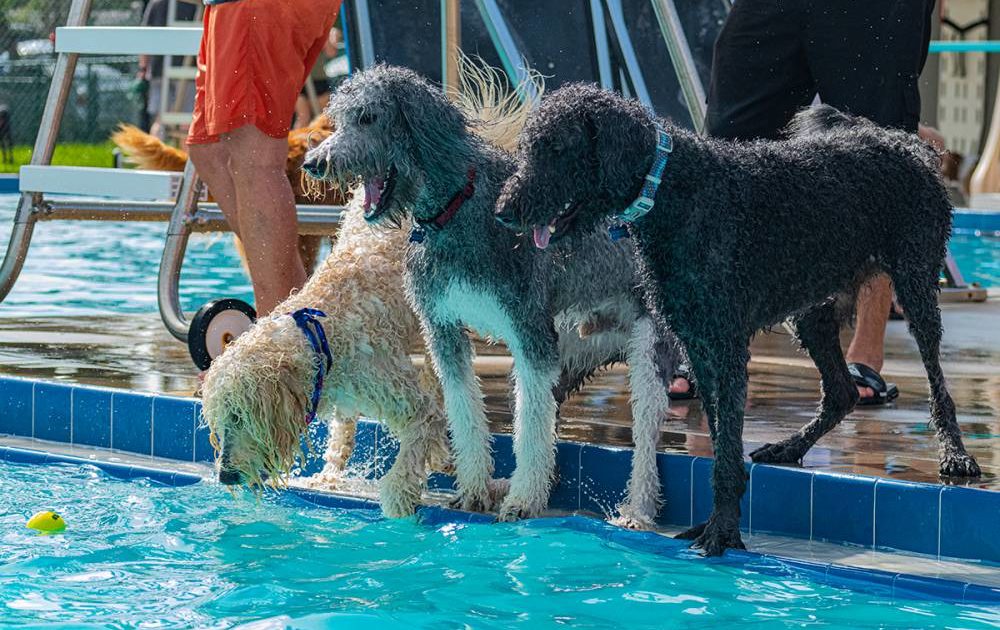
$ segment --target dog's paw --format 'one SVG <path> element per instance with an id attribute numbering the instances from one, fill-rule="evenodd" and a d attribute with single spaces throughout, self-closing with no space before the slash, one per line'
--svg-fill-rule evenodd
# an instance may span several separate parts
<path id="1" fill-rule="evenodd" d="M 449 503 L 450 508 L 468 512 L 489 512 L 493 510 L 495 503 L 488 486 L 475 489 L 464 489 L 460 488 L 453 499 Z"/>
<path id="2" fill-rule="evenodd" d="M 412 475 L 394 474 L 394 471 L 389 471 L 381 480 L 379 484 L 379 494 L 381 507 L 384 515 L 389 518 L 403 518 L 413 514 L 420 500 L 420 493 L 421 485 L 418 477 Z"/>
<path id="3" fill-rule="evenodd" d="M 962 477 L 975 478 L 981 476 L 981 470 L 975 459 L 970 454 L 964 452 L 950 453 L 942 457 L 940 463 L 940 475 L 943 477 Z"/>
<path id="4" fill-rule="evenodd" d="M 808 447 L 804 447 L 798 440 L 793 439 L 789 439 L 773 444 L 766 444 L 751 452 L 750 457 L 753 462 L 758 463 L 781 464 L 796 464 L 800 463 Z"/>
<path id="5" fill-rule="evenodd" d="M 655 525 L 653 519 L 635 512 L 622 509 L 618 516 L 608 521 L 613 525 L 627 529 L 641 531 L 649 531 L 654 529 Z"/>
<path id="6" fill-rule="evenodd" d="M 683 540 L 696 540 L 703 534 L 707 526 L 707 522 L 705 523 L 701 523 L 675 535 L 673 538 Z"/>
<path id="7" fill-rule="evenodd" d="M 701 550 L 702 555 L 709 557 L 720 556 L 728 549 L 736 549 L 745 550 L 746 548 L 741 538 L 738 525 L 738 519 L 726 518 L 710 518 L 701 534 L 694 541 L 690 547 Z"/>
<path id="8" fill-rule="evenodd" d="M 497 520 L 503 522 L 512 522 L 523 519 L 532 518 L 539 516 L 545 507 L 545 501 L 534 498 L 523 498 L 513 494 L 509 494 L 502 503 L 499 512 Z"/>

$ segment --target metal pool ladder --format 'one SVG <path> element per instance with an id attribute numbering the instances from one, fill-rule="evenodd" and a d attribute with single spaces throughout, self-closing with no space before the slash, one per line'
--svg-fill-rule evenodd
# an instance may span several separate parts
<path id="1" fill-rule="evenodd" d="M 79 55 L 83 54 L 148 55 L 195 55 L 198 51 L 202 29 L 171 27 L 86 27 L 93 0 L 73 0 L 66 26 L 56 29 L 55 49 L 58 55 L 30 164 L 20 169 L 20 198 L 9 243 L 0 270 L 0 302 L 6 297 L 18 278 L 29 249 L 35 224 L 40 221 L 66 220 L 137 221 L 168 221 L 167 235 L 158 275 L 158 302 L 160 315 L 169 332 L 182 343 L 187 341 L 189 324 L 181 308 L 178 289 L 180 274 L 189 237 L 192 232 L 229 231 L 228 224 L 215 204 L 201 202 L 203 186 L 190 161 L 182 173 L 103 168 L 51 166 L 51 161 Z M 338 226 L 343 207 L 311 205 L 298 207 L 299 233 L 313 235 L 331 235 Z"/>

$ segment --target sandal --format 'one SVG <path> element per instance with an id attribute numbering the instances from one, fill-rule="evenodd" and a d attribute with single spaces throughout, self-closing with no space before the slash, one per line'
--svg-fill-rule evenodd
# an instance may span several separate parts
<path id="1" fill-rule="evenodd" d="M 675 370 L 671 378 L 671 384 L 674 380 L 683 379 L 687 381 L 689 386 L 687 391 L 683 392 L 672 392 L 668 390 L 668 398 L 675 401 L 686 400 L 690 400 L 698 398 L 697 388 L 693 379 L 689 365 L 682 363 Z"/>
<path id="2" fill-rule="evenodd" d="M 894 383 L 886 383 L 879 373 L 868 366 L 860 363 L 848 363 L 848 369 L 856 386 L 870 388 L 875 392 L 874 396 L 860 398 L 857 404 L 861 406 L 872 406 L 883 405 L 896 399 L 900 392 Z"/>

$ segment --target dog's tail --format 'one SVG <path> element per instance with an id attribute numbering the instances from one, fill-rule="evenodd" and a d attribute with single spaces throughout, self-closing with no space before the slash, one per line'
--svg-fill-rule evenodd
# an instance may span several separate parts
<path id="1" fill-rule="evenodd" d="M 861 127 L 874 124 L 866 119 L 849 115 L 829 105 L 820 104 L 799 111 L 793 118 L 786 129 L 787 136 L 791 137 L 815 135 L 838 129 Z"/>
<path id="2" fill-rule="evenodd" d="M 537 106 L 544 90 L 544 81 L 541 74 L 529 69 L 521 83 L 511 87 L 505 73 L 488 65 L 480 58 L 473 59 L 463 54 L 459 58 L 459 86 L 449 94 L 469 121 L 473 131 L 492 145 L 508 150 L 513 150 L 529 113 Z"/>
<path id="3" fill-rule="evenodd" d="M 170 146 L 159 139 L 131 125 L 122 124 L 111 137 L 112 141 L 122 150 L 125 155 L 141 169 L 161 171 L 183 171 L 187 161 L 187 154 L 182 150 Z"/>
<path id="4" fill-rule="evenodd" d="M 929 143 L 924 141 L 916 134 L 894 129 L 886 129 L 865 118 L 851 115 L 825 104 L 821 104 L 802 110 L 795 115 L 785 131 L 788 138 L 815 136 L 843 130 L 869 130 L 881 134 L 898 134 L 896 144 L 905 148 L 920 163 L 937 174 L 940 167 L 941 153 Z"/>

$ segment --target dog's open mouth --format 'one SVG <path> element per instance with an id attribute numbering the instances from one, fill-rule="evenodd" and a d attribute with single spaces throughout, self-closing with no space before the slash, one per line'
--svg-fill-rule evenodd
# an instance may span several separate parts
<path id="1" fill-rule="evenodd" d="M 575 220 L 581 204 L 578 200 L 577 202 L 566 203 L 563 209 L 546 225 L 536 225 L 533 229 L 533 237 L 535 246 L 540 249 L 545 249 L 551 243 L 556 242 L 566 234 L 572 226 Z"/>
<path id="2" fill-rule="evenodd" d="M 369 222 L 378 220 L 385 212 L 389 208 L 396 181 L 397 172 L 395 166 L 391 166 L 385 176 L 375 176 L 364 180 L 364 219 Z"/>

